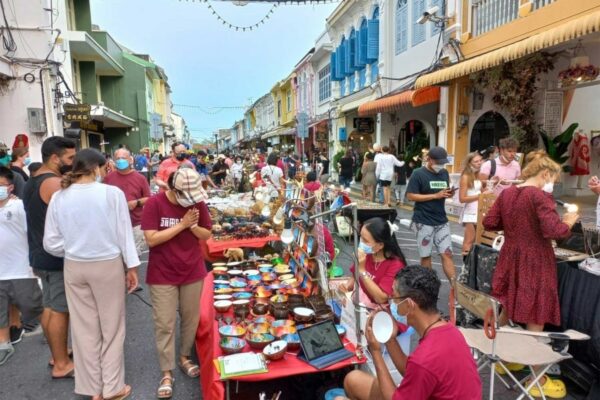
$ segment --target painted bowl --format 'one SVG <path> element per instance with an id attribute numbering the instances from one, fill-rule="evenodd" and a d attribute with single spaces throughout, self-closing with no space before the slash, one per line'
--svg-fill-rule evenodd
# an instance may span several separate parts
<path id="1" fill-rule="evenodd" d="M 259 324 L 266 323 L 270 325 L 275 320 L 273 316 L 267 315 L 259 315 L 261 316 L 256 316 L 253 321 L 255 321 L 252 323 Z"/>
<path id="2" fill-rule="evenodd" d="M 275 291 L 279 290 L 284 289 L 284 287 L 281 283 L 277 282 L 273 283 L 268 287 L 268 288 L 273 291 Z"/>
<path id="3" fill-rule="evenodd" d="M 286 341 L 282 340 L 278 340 L 273 342 L 268 345 L 263 349 L 263 353 L 267 359 L 273 361 L 278 360 L 283 358 L 287 349 L 288 345 Z"/>
<path id="4" fill-rule="evenodd" d="M 250 301 L 249 299 L 237 299 L 233 301 L 233 304 L 234 308 L 245 307 L 249 307 Z"/>
<path id="5" fill-rule="evenodd" d="M 273 267 L 269 265 L 267 266 L 265 266 L 259 267 L 259 272 L 262 273 L 269 273 L 273 272 Z"/>
<path id="6" fill-rule="evenodd" d="M 244 288 L 247 286 L 247 282 L 245 279 L 239 278 L 232 278 L 229 283 L 232 288 Z"/>
<path id="7" fill-rule="evenodd" d="M 236 269 L 232 269 L 228 271 L 229 276 L 233 277 L 237 277 L 242 276 L 243 272 L 242 270 Z"/>
<path id="8" fill-rule="evenodd" d="M 260 271 L 261 268 L 272 270 L 273 269 L 273 265 L 270 263 L 260 263 L 262 264 L 258 264 L 257 267 Z"/>
<path id="9" fill-rule="evenodd" d="M 232 295 L 228 294 L 221 294 L 219 295 L 215 295 L 214 298 L 215 301 L 224 300 L 230 300 L 232 299 Z"/>
<path id="10" fill-rule="evenodd" d="M 254 292 L 254 297 L 261 298 L 270 298 L 272 295 L 272 291 L 267 289 L 263 286 L 259 286 L 258 288 L 257 286 L 255 293 Z"/>
<path id="11" fill-rule="evenodd" d="M 232 261 L 234 262 L 229 262 L 227 263 L 227 267 L 231 269 L 236 269 L 243 263 L 239 261 Z"/>
<path id="12" fill-rule="evenodd" d="M 228 279 L 215 279 L 213 282 L 214 285 L 225 285 L 229 286 L 230 283 Z"/>
<path id="13" fill-rule="evenodd" d="M 273 272 L 269 272 L 267 273 L 262 273 L 261 275 L 262 281 L 267 283 L 269 282 L 273 282 L 277 278 L 276 274 L 272 273 Z"/>
<path id="14" fill-rule="evenodd" d="M 239 338 L 244 336 L 246 333 L 246 329 L 243 327 L 239 325 L 224 325 L 219 328 L 219 334 L 223 337 L 235 337 Z"/>
<path id="15" fill-rule="evenodd" d="M 255 269 L 248 269 L 243 272 L 243 275 L 248 276 L 255 275 L 259 275 L 260 273 L 260 271 Z"/>
<path id="16" fill-rule="evenodd" d="M 270 308 L 268 304 L 264 303 L 258 303 L 258 302 L 253 305 L 252 310 L 253 315 L 264 315 L 268 313 Z"/>
<path id="17" fill-rule="evenodd" d="M 296 333 L 292 333 L 294 334 L 285 334 L 281 339 L 286 341 L 288 344 L 288 349 L 291 350 L 298 350 L 300 347 L 300 338 L 298 334 Z"/>
<path id="18" fill-rule="evenodd" d="M 235 292 L 237 293 L 233 293 L 232 297 L 235 299 L 249 299 L 252 297 L 252 293 L 248 292 Z"/>
<path id="19" fill-rule="evenodd" d="M 247 276 L 247 279 L 249 283 L 255 284 L 259 284 L 261 281 L 261 276 L 258 274 L 254 275 L 251 275 Z"/>
<path id="20" fill-rule="evenodd" d="M 315 313 L 312 309 L 304 307 L 297 307 L 293 309 L 294 319 L 298 322 L 310 322 L 315 317 Z"/>
<path id="21" fill-rule="evenodd" d="M 296 325 L 295 321 L 287 319 L 279 319 L 272 322 L 271 325 L 273 327 L 289 326 L 292 327 L 296 326 Z"/>
<path id="22" fill-rule="evenodd" d="M 279 277 L 280 281 L 284 281 L 295 278 L 295 276 L 293 274 L 289 273 L 285 274 L 284 274 Z"/>
<path id="23" fill-rule="evenodd" d="M 276 339 L 274 336 L 268 333 L 254 333 L 252 334 L 248 334 L 246 339 L 250 347 L 257 350 L 261 350 Z"/>
<path id="24" fill-rule="evenodd" d="M 224 313 L 228 311 L 231 307 L 232 305 L 232 301 L 228 300 L 218 300 L 214 302 L 214 307 L 216 311 L 220 313 Z"/>
<path id="25" fill-rule="evenodd" d="M 228 354 L 234 354 L 238 353 L 242 351 L 246 345 L 246 340 L 236 337 L 223 337 L 220 341 L 220 346 L 223 353 Z"/>
<path id="26" fill-rule="evenodd" d="M 297 328 L 294 326 L 281 326 L 277 327 L 271 327 L 270 332 L 272 335 L 278 338 L 282 338 L 284 335 L 288 334 L 292 334 L 297 332 Z"/>
<path id="27" fill-rule="evenodd" d="M 214 291 L 215 294 L 231 294 L 233 291 L 234 290 L 230 287 L 222 287 L 218 288 L 215 288 Z"/>
<path id="28" fill-rule="evenodd" d="M 255 334 L 268 333 L 270 332 L 270 324 L 267 322 L 260 323 L 256 322 L 247 325 L 247 332 L 251 334 Z"/>
<path id="29" fill-rule="evenodd" d="M 278 294 L 273 296 L 270 299 L 271 303 L 275 304 L 276 303 L 283 304 L 288 302 L 288 298 L 286 295 Z"/>
<path id="30" fill-rule="evenodd" d="M 216 268 L 225 268 L 225 270 L 227 269 L 226 264 L 226 263 L 221 262 L 217 262 L 212 264 L 213 268 L 213 272 Z"/>

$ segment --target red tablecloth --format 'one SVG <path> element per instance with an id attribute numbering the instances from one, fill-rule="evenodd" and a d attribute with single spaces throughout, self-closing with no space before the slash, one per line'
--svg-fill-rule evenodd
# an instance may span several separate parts
<path id="1" fill-rule="evenodd" d="M 196 336 L 196 348 L 201 370 L 200 376 L 203 396 L 204 399 L 223 399 L 225 395 L 224 386 L 212 360 L 222 355 L 219 345 L 220 340 L 213 302 L 213 274 L 209 273 L 204 282 L 204 287 L 201 299 L 201 311 L 199 327 Z M 251 382 L 270 380 L 285 377 L 338 369 L 363 362 L 354 357 L 335 364 L 323 370 L 318 370 L 297 358 L 294 353 L 288 352 L 283 360 L 271 362 L 268 366 L 268 373 L 239 377 L 235 380 Z M 346 347 L 349 351 L 354 352 L 356 348 L 349 342 Z"/>
<path id="2" fill-rule="evenodd" d="M 272 235 L 267 237 L 236 240 L 215 240 L 211 238 L 206 241 L 207 246 L 210 254 L 222 252 L 230 248 L 261 248 L 265 246 L 268 242 L 273 241 L 277 241 L 281 238 L 277 235 Z"/>

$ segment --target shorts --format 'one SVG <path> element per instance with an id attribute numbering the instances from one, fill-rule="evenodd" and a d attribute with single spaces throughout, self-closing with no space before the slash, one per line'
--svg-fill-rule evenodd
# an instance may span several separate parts
<path id="1" fill-rule="evenodd" d="M 391 185 L 391 181 L 389 180 L 381 180 L 379 181 L 381 186 L 384 187 L 390 187 Z"/>
<path id="2" fill-rule="evenodd" d="M 22 320 L 27 321 L 31 320 L 37 317 L 43 312 L 42 299 L 42 293 L 38 284 L 38 280 L 34 278 L 27 278 L 23 279 L 4 280 L 0 281 L 0 328 L 5 328 L 9 326 L 9 305 L 14 304 L 18 308 L 22 315 Z"/>
<path id="3" fill-rule="evenodd" d="M 138 257 L 141 257 L 143 252 L 147 250 L 148 250 L 148 248 L 145 239 L 144 233 L 141 229 L 141 225 L 137 225 L 139 226 L 134 226 L 133 229 L 134 240 Z"/>
<path id="4" fill-rule="evenodd" d="M 452 255 L 452 246 L 451 233 L 449 223 L 446 223 L 442 225 L 432 226 L 413 222 L 412 225 L 414 231 L 416 232 L 418 253 L 421 258 L 426 258 L 431 257 L 433 246 L 435 246 L 437 251 L 440 255 Z"/>
<path id="5" fill-rule="evenodd" d="M 43 303 L 44 308 L 49 308 L 55 312 L 64 313 L 68 313 L 68 309 L 65 290 L 64 279 L 64 273 L 62 270 L 58 271 L 52 270 L 53 271 L 46 270 L 34 269 L 34 274 L 41 278 L 42 283 Z"/>

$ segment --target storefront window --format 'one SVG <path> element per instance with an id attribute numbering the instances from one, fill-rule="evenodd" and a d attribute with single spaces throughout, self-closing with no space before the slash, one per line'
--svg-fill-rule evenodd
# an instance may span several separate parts
<path id="1" fill-rule="evenodd" d="M 493 111 L 489 111 L 482 115 L 477 121 L 474 126 L 471 134 L 470 147 L 470 151 L 483 150 L 492 145 L 498 145 L 499 140 L 508 136 L 510 132 L 508 123 L 501 114 Z"/>

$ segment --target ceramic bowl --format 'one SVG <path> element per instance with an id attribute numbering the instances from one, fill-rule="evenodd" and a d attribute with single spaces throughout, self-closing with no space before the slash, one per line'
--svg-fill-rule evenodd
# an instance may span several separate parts
<path id="1" fill-rule="evenodd" d="M 295 321 L 287 319 L 280 319 L 273 321 L 271 324 L 272 327 L 277 327 L 286 326 L 295 327 L 296 325 Z"/>
<path id="2" fill-rule="evenodd" d="M 227 274 L 228 268 L 224 266 L 217 266 L 215 267 L 213 263 L 213 274 Z"/>
<path id="3" fill-rule="evenodd" d="M 242 276 L 243 272 L 242 270 L 236 269 L 232 269 L 228 271 L 229 276 L 233 277 L 237 277 Z"/>
<path id="4" fill-rule="evenodd" d="M 227 267 L 231 269 L 236 269 L 243 263 L 239 261 L 232 261 L 234 262 L 229 262 L 227 263 Z"/>
<path id="5" fill-rule="evenodd" d="M 292 333 L 294 334 L 287 334 L 283 335 L 282 340 L 285 340 L 288 344 L 288 349 L 291 350 L 298 350 L 300 347 L 300 338 L 298 334 L 296 333 Z"/>
<path id="6" fill-rule="evenodd" d="M 235 299 L 249 299 L 252 297 L 252 293 L 248 292 L 236 292 L 231 296 Z"/>
<path id="7" fill-rule="evenodd" d="M 216 311 L 220 313 L 224 313 L 228 311 L 231 307 L 232 305 L 232 301 L 228 300 L 218 300 L 214 302 L 214 307 Z"/>
<path id="8" fill-rule="evenodd" d="M 215 301 L 224 300 L 232 300 L 232 295 L 228 294 L 222 294 L 218 295 L 215 295 L 214 298 Z"/>
<path id="9" fill-rule="evenodd" d="M 231 294 L 233 291 L 234 290 L 230 287 L 218 287 L 220 288 L 215 288 L 214 291 L 215 294 Z"/>
<path id="10" fill-rule="evenodd" d="M 233 301 L 233 304 L 234 308 L 247 307 L 249 307 L 250 301 L 249 299 L 237 299 Z"/>
<path id="11" fill-rule="evenodd" d="M 295 278 L 295 276 L 293 274 L 289 273 L 288 274 L 284 274 L 279 277 L 280 281 L 284 281 Z"/>
<path id="12" fill-rule="evenodd" d="M 247 286 L 247 282 L 245 279 L 239 278 L 232 278 L 229 283 L 232 288 L 244 288 Z"/>
<path id="13" fill-rule="evenodd" d="M 225 270 L 227 269 L 226 264 L 226 263 L 221 262 L 217 262 L 212 264 L 213 268 L 214 271 L 216 267 L 217 268 L 225 268 Z"/>
<path id="14" fill-rule="evenodd" d="M 269 265 L 270 266 L 267 266 L 259 267 L 259 273 L 269 273 L 273 272 L 273 267 Z"/>
<path id="15" fill-rule="evenodd" d="M 270 298 L 270 302 L 274 304 L 276 303 L 280 304 L 284 304 L 288 302 L 288 296 L 280 294 L 276 294 L 278 295 L 275 295 Z"/>
<path id="16" fill-rule="evenodd" d="M 258 323 L 257 321 L 247 325 L 247 332 L 253 334 L 265 333 L 269 333 L 270 331 L 270 324 L 267 322 Z"/>
<path id="17" fill-rule="evenodd" d="M 310 322 L 315 316 L 315 311 L 309 308 L 303 307 L 297 307 L 293 309 L 294 319 L 298 322 Z"/>
<path id="18" fill-rule="evenodd" d="M 243 337 L 246 333 L 246 329 L 243 327 L 239 325 L 224 325 L 219 328 L 219 334 L 223 337 L 238 337 L 236 338 Z"/>
<path id="19" fill-rule="evenodd" d="M 267 315 L 259 315 L 261 316 L 256 316 L 253 321 L 255 321 L 253 323 L 257 324 L 266 323 L 270 325 L 274 320 L 275 320 L 273 316 Z"/>
<path id="20" fill-rule="evenodd" d="M 261 268 L 269 268 L 271 270 L 273 269 L 273 265 L 270 263 L 261 263 L 257 265 L 257 267 L 260 271 Z"/>
<path id="21" fill-rule="evenodd" d="M 274 337 L 280 338 L 287 334 L 292 334 L 297 332 L 297 328 L 294 326 L 281 326 L 277 327 L 271 327 L 270 332 Z"/>
<path id="22" fill-rule="evenodd" d="M 230 284 L 229 280 L 225 279 L 215 279 L 213 282 L 214 286 L 221 285 L 229 286 Z"/>
<path id="23" fill-rule="evenodd" d="M 220 341 L 220 346 L 223 353 L 228 354 L 233 354 L 238 353 L 242 351 L 246 345 L 246 341 L 243 339 L 235 337 L 223 337 Z"/>
<path id="24" fill-rule="evenodd" d="M 253 275 L 259 275 L 260 273 L 260 271 L 255 269 L 248 269 L 243 272 L 243 275 L 248 276 L 246 277 Z"/>
<path id="25" fill-rule="evenodd" d="M 265 348 L 269 344 L 275 340 L 274 336 L 268 333 L 255 333 L 247 335 L 246 339 L 250 347 L 257 350 L 261 350 Z"/>
<path id="26" fill-rule="evenodd" d="M 264 348 L 263 353 L 268 360 L 275 361 L 283 358 L 287 349 L 288 345 L 285 340 L 278 340 L 271 343 Z"/>
<path id="27" fill-rule="evenodd" d="M 277 278 L 276 274 L 272 273 L 273 272 L 269 272 L 267 273 L 262 273 L 261 277 L 263 282 L 267 283 L 275 281 L 276 277 Z"/>
<path id="28" fill-rule="evenodd" d="M 387 312 L 381 311 L 375 314 L 372 321 L 372 327 L 375 338 L 379 343 L 387 343 L 391 337 L 393 333 L 393 326 L 394 322 L 391 316 Z"/>

